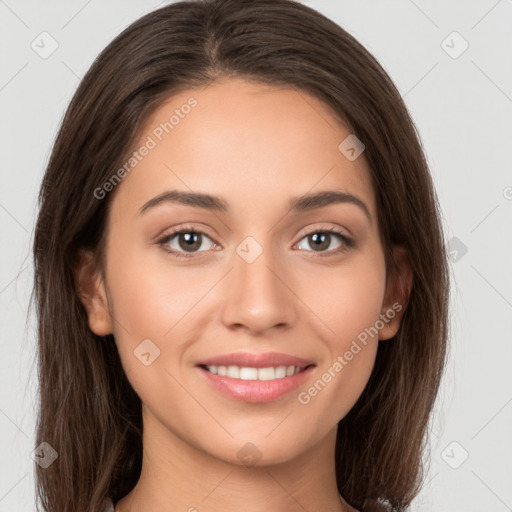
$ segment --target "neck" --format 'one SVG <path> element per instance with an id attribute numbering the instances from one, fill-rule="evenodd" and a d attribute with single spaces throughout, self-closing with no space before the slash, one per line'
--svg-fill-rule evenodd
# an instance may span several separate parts
<path id="1" fill-rule="evenodd" d="M 285 462 L 263 465 L 245 465 L 216 458 L 172 432 L 143 406 L 143 460 L 140 478 L 133 490 L 116 504 L 116 512 L 206 512 L 222 510 L 243 510 L 247 512 L 299 512 L 310 511 L 357 512 L 340 497 L 336 484 L 334 458 L 336 430 L 331 431 L 316 445 Z"/>

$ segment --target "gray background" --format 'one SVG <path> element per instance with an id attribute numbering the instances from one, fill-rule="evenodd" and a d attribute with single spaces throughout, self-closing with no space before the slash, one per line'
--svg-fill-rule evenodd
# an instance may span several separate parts
<path id="1" fill-rule="evenodd" d="M 502 512 L 512 509 L 512 374 L 511 370 L 512 348 L 512 178 L 510 149 L 512 142 L 512 0 L 433 2 L 423 0 L 361 1 L 310 0 L 303 2 L 323 13 L 348 30 L 378 58 L 404 96 L 424 144 L 442 206 L 446 235 L 451 247 L 453 280 L 450 359 L 432 427 L 431 462 L 423 489 L 411 510 L 445 512 Z M 85 1 L 49 2 L 0 0 L 0 138 L 2 142 L 0 202 L 0 327 L 0 512 L 29 511 L 34 508 L 34 484 L 31 454 L 34 440 L 36 377 L 34 361 L 34 319 L 27 311 L 33 276 L 30 254 L 36 210 L 37 190 L 63 113 L 79 82 L 97 54 L 128 24 L 163 3 L 147 1 Z M 50 55 L 44 55 L 52 49 L 53 39 L 59 47 Z"/>

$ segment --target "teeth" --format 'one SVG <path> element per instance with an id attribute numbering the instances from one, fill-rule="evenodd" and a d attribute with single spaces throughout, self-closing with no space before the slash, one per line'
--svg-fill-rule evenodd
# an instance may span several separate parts
<path id="1" fill-rule="evenodd" d="M 234 378 L 240 378 L 240 368 L 235 366 L 228 366 L 227 369 L 226 375 L 229 377 Z M 216 369 L 216 367 L 212 365 L 211 370 L 212 374 Z"/>
<path id="2" fill-rule="evenodd" d="M 274 368 L 270 367 L 266 367 L 268 368 L 260 368 L 257 373 L 258 375 L 258 380 L 273 380 L 275 377 L 275 372 Z"/>
<path id="3" fill-rule="evenodd" d="M 239 374 L 239 378 L 243 380 L 254 380 L 258 379 L 258 369 L 254 368 L 250 368 L 242 367 L 244 368 L 240 368 Z"/>
<path id="4" fill-rule="evenodd" d="M 287 366 L 259 368 L 230 366 L 218 366 L 212 365 L 206 367 L 211 373 L 243 380 L 262 380 L 260 381 L 278 379 L 295 375 L 301 371 L 301 367 Z"/>

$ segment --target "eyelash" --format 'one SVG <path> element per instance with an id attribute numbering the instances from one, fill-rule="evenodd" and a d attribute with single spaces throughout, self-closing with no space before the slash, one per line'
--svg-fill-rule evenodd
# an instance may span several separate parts
<path id="1" fill-rule="evenodd" d="M 333 228 L 326 229 L 320 228 L 304 234 L 299 241 L 313 234 L 333 234 L 338 236 L 342 240 L 342 245 L 336 249 L 334 249 L 317 253 L 315 257 L 332 257 L 347 251 L 355 246 L 355 242 L 341 231 Z M 193 257 L 197 257 L 197 253 L 185 253 L 169 249 L 169 248 L 165 245 L 177 235 L 188 233 L 200 234 L 210 238 L 205 232 L 193 228 L 189 226 L 184 226 L 164 235 L 164 236 L 156 242 L 164 250 L 173 257 L 187 259 Z M 307 251 L 311 253 L 316 251 Z"/>

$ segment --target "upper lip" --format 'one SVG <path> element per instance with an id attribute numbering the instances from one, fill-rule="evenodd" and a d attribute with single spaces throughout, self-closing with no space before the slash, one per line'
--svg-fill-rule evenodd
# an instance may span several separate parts
<path id="1" fill-rule="evenodd" d="M 216 356 L 199 362 L 199 366 L 232 366 L 259 368 L 285 366 L 293 366 L 303 368 L 314 364 L 312 361 L 282 353 L 273 352 L 261 353 L 239 352 Z"/>

